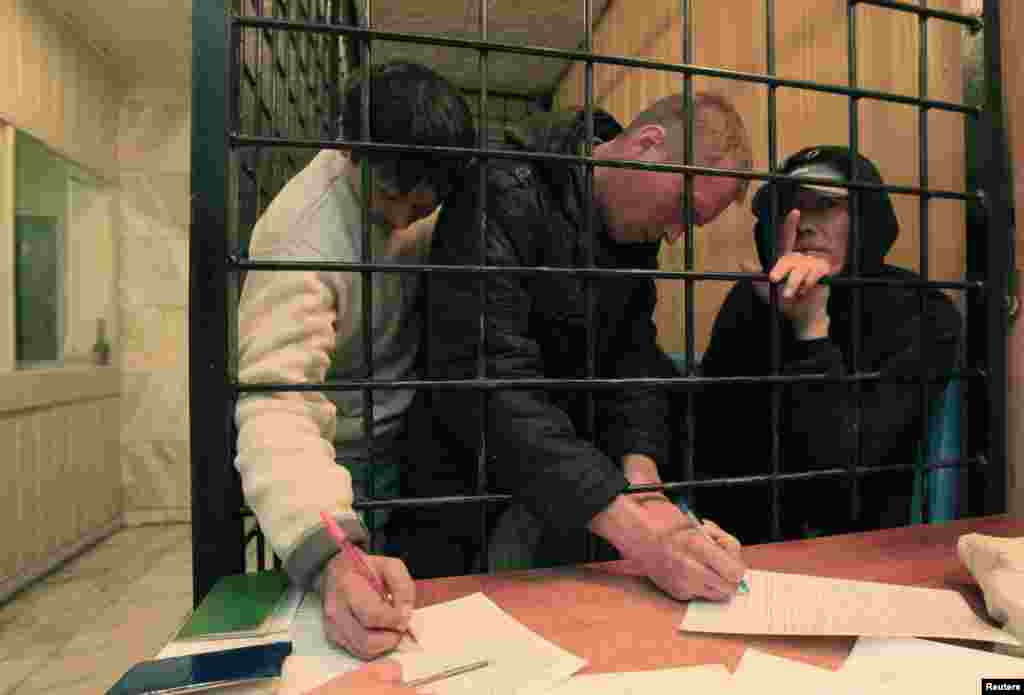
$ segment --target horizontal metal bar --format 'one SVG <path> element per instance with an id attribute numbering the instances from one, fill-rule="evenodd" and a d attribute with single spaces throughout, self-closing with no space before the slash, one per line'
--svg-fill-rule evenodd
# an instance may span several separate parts
<path id="1" fill-rule="evenodd" d="M 535 92 L 513 92 L 506 90 L 496 90 L 488 87 L 487 92 L 488 98 L 495 97 L 501 99 L 510 99 L 523 102 L 531 103 L 535 103 L 547 95 L 547 90 L 542 90 Z M 478 85 L 461 87 L 462 93 L 477 96 L 480 92 Z"/>
<path id="2" fill-rule="evenodd" d="M 919 15 L 924 17 L 966 25 L 971 31 L 980 31 L 983 27 L 983 21 L 978 17 L 942 10 L 931 9 L 907 3 L 890 0 L 848 0 L 852 4 L 871 5 Z"/>
<path id="3" fill-rule="evenodd" d="M 712 68 L 690 64 L 672 63 L 568 50 L 472 39 L 460 39 L 433 35 L 365 29 L 360 27 L 264 18 L 234 16 L 231 20 L 242 26 L 284 30 L 325 33 L 388 41 L 480 50 L 565 60 L 571 60 L 627 67 L 667 71 L 822 92 L 839 94 L 963 113 L 978 116 L 981 109 L 963 104 L 933 100 L 926 100 L 899 94 L 778 77 L 762 74 Z"/>
<path id="4" fill-rule="evenodd" d="M 462 495 L 435 497 L 395 498 L 384 500 L 357 500 L 353 502 L 353 507 L 357 510 L 371 510 L 393 508 L 437 507 L 458 504 L 474 504 L 512 502 L 516 497 L 510 494 L 478 494 L 476 495 Z"/>
<path id="5" fill-rule="evenodd" d="M 741 280 L 768 281 L 768 275 L 764 273 L 683 271 L 618 268 L 571 268 L 549 267 L 409 264 L 373 263 L 320 260 L 254 260 L 231 256 L 229 260 L 229 268 L 239 271 L 322 271 L 355 272 L 366 271 L 407 273 L 498 274 L 534 276 L 551 274 L 590 277 L 647 277 L 665 279 L 727 281 L 735 282 Z M 928 281 L 916 279 L 862 277 L 827 277 L 820 280 L 821 284 L 832 286 L 892 286 L 963 290 L 985 290 L 985 281 Z"/>
<path id="6" fill-rule="evenodd" d="M 876 382 L 881 383 L 920 383 L 920 374 L 887 375 L 883 378 L 880 372 L 865 372 L 857 374 L 838 375 L 826 374 L 774 375 L 721 377 L 686 376 L 657 378 L 651 377 L 577 379 L 567 378 L 529 378 L 419 379 L 397 380 L 349 379 L 317 383 L 290 384 L 286 383 L 233 383 L 237 393 L 352 391 L 366 388 L 383 389 L 418 389 L 423 388 L 457 390 L 510 390 L 533 389 L 555 390 L 614 389 L 628 387 L 678 389 L 700 386 L 725 385 Z M 950 370 L 952 371 L 929 378 L 931 383 L 943 383 L 950 379 L 985 379 L 986 371 L 978 369 Z"/>
<path id="7" fill-rule="evenodd" d="M 735 476 L 720 478 L 706 478 L 684 482 L 672 482 L 630 487 L 624 492 L 631 494 L 662 491 L 667 492 L 703 487 L 735 487 L 741 485 L 771 482 L 773 478 L 780 480 L 802 480 L 829 477 L 848 477 L 852 473 L 860 478 L 878 473 L 894 472 L 918 469 L 934 470 L 952 468 L 984 467 L 988 465 L 987 458 L 982 454 L 966 459 L 952 459 L 941 463 L 918 466 L 914 464 L 894 464 L 882 466 L 859 466 L 816 470 L 790 473 L 768 474 L 749 476 Z"/>
<path id="8" fill-rule="evenodd" d="M 482 159 L 505 159 L 523 161 L 561 162 L 568 164 L 590 164 L 597 166 L 701 175 L 722 176 L 753 180 L 787 181 L 797 183 L 831 185 L 854 190 L 883 191 L 893 194 L 926 195 L 935 198 L 945 198 L 965 200 L 980 200 L 980 194 L 906 186 L 884 185 L 858 181 L 838 182 L 828 179 L 797 176 L 680 164 L 663 164 L 634 160 L 600 159 L 591 157 L 535 151 L 503 150 L 485 150 L 478 148 L 406 145 L 349 140 L 298 139 L 230 134 L 229 141 L 232 147 L 278 147 L 324 149 L 351 149 L 370 152 L 424 154 L 452 157 L 476 157 Z"/>
<path id="9" fill-rule="evenodd" d="M 875 467 L 863 466 L 852 468 L 834 468 L 811 471 L 696 480 L 681 482 L 666 482 L 655 485 L 631 486 L 621 494 L 636 494 L 652 492 L 674 493 L 702 487 L 734 487 L 765 483 L 770 483 L 773 479 L 781 481 L 810 480 L 825 478 L 847 477 L 852 473 L 859 477 L 890 472 L 908 471 L 920 468 L 915 464 L 900 464 Z M 356 499 L 352 506 L 358 510 L 376 510 L 398 508 L 434 507 L 452 504 L 480 504 L 506 502 L 514 499 L 512 494 L 488 494 L 484 495 L 465 495 L 441 497 L 412 497 L 380 499 Z M 985 467 L 989 464 L 983 454 L 972 458 L 962 459 L 921 467 L 930 470 L 949 468 Z"/>

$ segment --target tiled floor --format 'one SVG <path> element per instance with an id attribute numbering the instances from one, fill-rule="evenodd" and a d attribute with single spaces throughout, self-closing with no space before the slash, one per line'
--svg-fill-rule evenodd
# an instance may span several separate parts
<path id="1" fill-rule="evenodd" d="M 101 695 L 132 665 L 156 654 L 180 625 L 192 606 L 191 527 L 186 524 L 124 528 L 0 607 L 0 695 Z"/>

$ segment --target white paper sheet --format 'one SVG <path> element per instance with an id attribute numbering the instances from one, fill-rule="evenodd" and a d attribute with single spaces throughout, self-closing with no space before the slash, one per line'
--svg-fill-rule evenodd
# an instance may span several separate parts
<path id="1" fill-rule="evenodd" d="M 981 692 L 981 678 L 1024 678 L 1024 659 L 927 640 L 910 638 L 899 639 L 859 638 L 841 670 L 846 676 L 862 680 L 869 679 L 877 681 L 895 692 L 919 692 L 931 695 L 958 695 Z"/>
<path id="2" fill-rule="evenodd" d="M 763 695 L 849 695 L 864 695 L 877 693 L 870 683 L 859 682 L 841 673 L 748 648 L 744 653 L 732 678 L 731 686 L 736 693 L 757 693 Z"/>
<path id="3" fill-rule="evenodd" d="M 720 664 L 642 671 L 578 675 L 549 691 L 548 695 L 679 695 L 683 693 L 715 693 L 724 695 L 730 693 L 731 676 L 727 668 Z"/>
<path id="4" fill-rule="evenodd" d="M 411 625 L 421 645 L 405 639 L 390 657 L 403 664 L 403 679 L 410 680 L 483 659 L 492 660 L 490 666 L 420 687 L 421 692 L 439 695 L 528 695 L 543 693 L 585 666 L 586 662 L 538 636 L 503 611 L 480 592 L 463 598 L 420 609 L 414 612 Z M 363 663 L 328 643 L 323 632 L 322 612 L 315 602 L 309 607 L 301 606 L 293 626 L 293 654 L 286 662 L 281 695 L 298 694 L 314 687 L 336 675 L 359 667 Z"/>
<path id="5" fill-rule="evenodd" d="M 491 666 L 419 687 L 420 692 L 441 695 L 539 695 L 564 681 L 585 666 L 586 662 L 535 634 L 503 611 L 480 592 L 469 596 L 413 611 L 412 626 L 420 643 L 419 647 L 408 639 L 403 640 L 396 651 L 386 656 L 401 663 L 405 681 L 484 659 L 492 660 Z M 365 663 L 329 642 L 325 635 L 321 603 L 318 594 L 309 593 L 299 606 L 291 626 L 292 654 L 285 660 L 282 677 L 275 685 L 240 686 L 231 690 L 234 695 L 254 695 L 274 692 L 280 695 L 301 695 L 335 676 L 357 669 Z M 279 640 L 281 635 L 260 638 L 197 642 L 170 643 L 157 658 L 259 644 Z"/>
<path id="6" fill-rule="evenodd" d="M 751 570 L 747 574 L 750 593 L 736 594 L 727 602 L 691 601 L 680 627 L 682 631 L 733 634 L 792 635 L 834 635 L 893 637 L 934 637 L 1020 644 L 1011 634 L 986 622 L 975 613 L 965 599 L 956 591 Z"/>

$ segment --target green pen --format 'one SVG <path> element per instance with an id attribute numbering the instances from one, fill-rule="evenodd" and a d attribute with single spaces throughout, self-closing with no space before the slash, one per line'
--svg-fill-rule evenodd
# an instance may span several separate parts
<path id="1" fill-rule="evenodd" d="M 679 507 L 687 516 L 698 531 L 705 539 L 712 543 L 715 542 L 709 535 L 703 525 L 695 514 L 689 508 L 685 501 L 680 500 Z M 741 579 L 739 585 L 738 593 L 749 593 L 749 588 L 745 579 Z"/>

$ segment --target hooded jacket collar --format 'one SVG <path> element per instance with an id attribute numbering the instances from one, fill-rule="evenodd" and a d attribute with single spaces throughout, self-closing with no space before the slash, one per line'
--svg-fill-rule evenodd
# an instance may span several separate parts
<path id="1" fill-rule="evenodd" d="M 885 258 L 899 234 L 898 222 L 888 191 L 851 190 L 851 196 L 858 195 L 857 203 L 850 208 L 857 207 L 857 232 L 859 243 L 859 270 L 861 275 L 875 275 L 885 272 Z M 769 182 L 759 189 L 752 202 L 752 208 L 758 219 L 754 232 L 758 253 L 763 266 L 768 267 L 773 260 L 774 231 L 769 223 L 772 188 L 778 189 L 780 221 L 790 211 L 795 185 L 789 182 Z M 799 151 L 786 160 L 778 173 L 787 175 L 799 167 L 814 163 L 827 163 L 839 170 L 849 181 L 854 160 L 849 148 L 835 146 L 816 146 Z M 883 184 L 883 180 L 876 166 L 865 157 L 857 155 L 857 181 L 866 183 Z M 843 274 L 852 272 L 852 254 L 848 254 Z M 851 218 L 851 235 L 855 223 Z"/>

